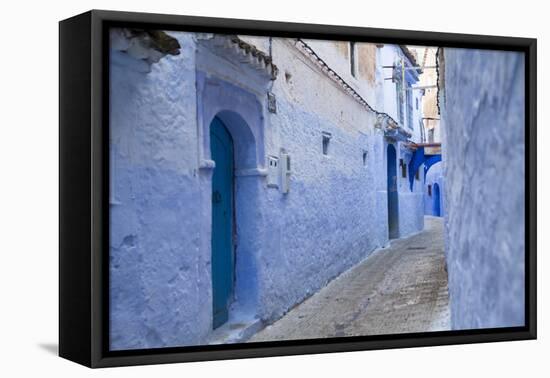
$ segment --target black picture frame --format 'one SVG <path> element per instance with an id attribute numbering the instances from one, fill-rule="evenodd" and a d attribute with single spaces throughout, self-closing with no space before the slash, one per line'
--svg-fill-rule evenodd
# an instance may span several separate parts
<path id="1" fill-rule="evenodd" d="M 304 354 L 519 340 L 536 339 L 536 74 L 537 54 L 536 39 L 320 25 L 216 18 L 93 10 L 59 22 L 59 124 L 60 184 L 59 201 L 59 356 L 90 367 L 102 367 Z M 519 51 L 525 53 L 526 63 L 526 157 L 525 161 L 526 209 L 526 296 L 526 325 L 522 327 L 339 338 L 169 348 L 123 351 L 109 351 L 107 347 L 108 333 L 108 311 L 109 159 L 108 130 L 109 90 L 108 37 L 107 28 L 119 25 L 170 30 L 195 31 L 286 37 L 318 38 L 328 40 L 349 40 L 401 44 Z"/>

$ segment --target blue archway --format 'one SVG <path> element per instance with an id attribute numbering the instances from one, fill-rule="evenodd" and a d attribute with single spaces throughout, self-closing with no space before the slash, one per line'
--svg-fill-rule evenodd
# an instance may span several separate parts
<path id="1" fill-rule="evenodd" d="M 409 164 L 408 171 L 409 169 L 409 178 L 410 190 L 413 191 L 414 178 L 418 170 L 423 163 L 424 165 L 424 180 L 430 167 L 436 163 L 442 160 L 441 154 L 425 154 L 424 147 L 418 147 L 414 152 Z"/>

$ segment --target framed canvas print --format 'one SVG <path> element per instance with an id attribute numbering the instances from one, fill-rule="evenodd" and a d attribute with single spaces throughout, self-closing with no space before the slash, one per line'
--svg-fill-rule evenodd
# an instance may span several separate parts
<path id="1" fill-rule="evenodd" d="M 528 339 L 536 338 L 536 40 L 532 39 L 102 11 L 95 10 L 60 22 L 60 356 L 88 366 L 97 367 Z"/>

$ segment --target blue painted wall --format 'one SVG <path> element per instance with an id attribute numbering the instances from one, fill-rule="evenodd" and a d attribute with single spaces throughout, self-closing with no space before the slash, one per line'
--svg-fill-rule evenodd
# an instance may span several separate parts
<path id="1" fill-rule="evenodd" d="M 211 312 L 210 283 L 195 278 L 209 274 L 205 263 L 206 257 L 201 248 L 201 225 L 196 218 L 203 210 L 197 200 L 202 195 L 197 169 L 197 147 L 196 109 L 195 89 L 195 57 L 191 54 L 168 57 L 153 65 L 150 73 L 144 72 L 142 62 L 134 59 L 123 53 L 113 51 L 111 58 L 111 176 L 112 182 L 110 245 L 111 349 L 144 348 L 172 345 L 202 343 L 211 327 Z M 195 48 L 190 36 L 177 34 L 183 51 Z M 208 314 L 204 317 L 197 317 L 198 312 Z"/>
<path id="2" fill-rule="evenodd" d="M 523 55 L 519 53 L 444 48 L 444 93 L 441 99 L 443 127 L 443 159 L 445 166 L 446 249 L 451 307 L 451 320 L 453 329 L 518 326 L 524 325 L 525 214 L 524 197 L 525 162 L 524 111 L 525 104 L 524 83 L 525 65 Z"/>
<path id="3" fill-rule="evenodd" d="M 210 149 L 210 122 L 218 116 L 226 126 L 234 142 L 235 169 L 235 268 L 234 293 L 229 312 L 256 318 L 265 323 L 272 322 L 337 276 L 388 243 L 387 201 L 385 152 L 388 143 L 381 132 L 374 128 L 376 117 L 309 63 L 305 64 L 303 55 L 284 40 L 274 39 L 271 47 L 280 71 L 279 78 L 273 83 L 254 67 L 235 63 L 205 46 L 209 41 L 190 34 L 172 32 L 182 46 L 181 55 L 165 57 L 147 73 L 141 62 L 113 50 L 111 64 L 111 166 L 113 183 L 111 205 L 111 349 L 127 349 L 204 344 L 211 341 L 213 312 L 211 237 L 212 221 L 212 180 L 215 167 Z M 421 185 L 411 194 L 407 179 L 399 177 L 400 237 L 423 228 Z M 281 157 L 284 152 L 291 155 L 290 193 L 283 194 L 280 188 L 267 188 L 266 159 L 268 155 Z M 268 90 L 277 96 L 277 114 L 268 112 L 266 97 Z M 327 156 L 322 151 L 322 132 L 332 134 Z M 407 159 L 407 152 L 397 145 L 398 158 Z M 268 52 L 267 39 L 262 39 L 257 46 Z M 375 90 L 376 83 L 366 83 L 365 90 Z"/>

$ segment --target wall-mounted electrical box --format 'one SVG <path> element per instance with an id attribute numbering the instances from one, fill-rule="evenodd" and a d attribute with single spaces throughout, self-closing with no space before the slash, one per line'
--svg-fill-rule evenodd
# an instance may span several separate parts
<path id="1" fill-rule="evenodd" d="M 285 194 L 289 192 L 290 179 L 291 171 L 291 158 L 289 154 L 285 152 L 284 151 L 281 155 L 281 192 Z"/>
<path id="2" fill-rule="evenodd" d="M 279 163 L 279 158 L 275 156 L 267 156 L 267 187 L 272 188 L 279 188 L 279 174 L 280 170 Z"/>

